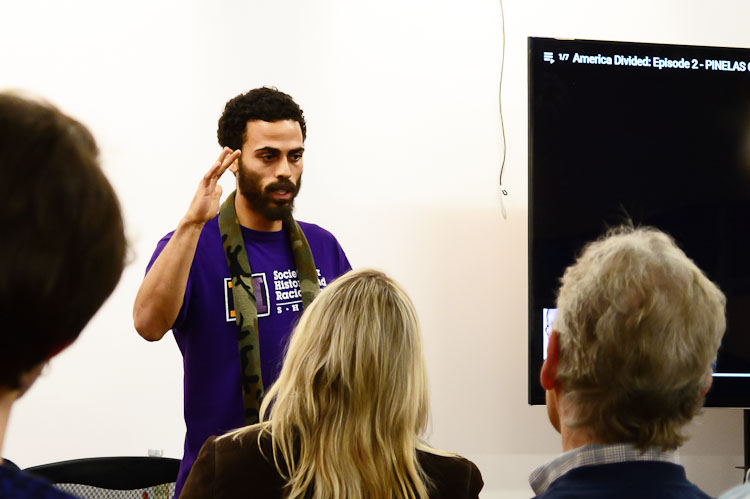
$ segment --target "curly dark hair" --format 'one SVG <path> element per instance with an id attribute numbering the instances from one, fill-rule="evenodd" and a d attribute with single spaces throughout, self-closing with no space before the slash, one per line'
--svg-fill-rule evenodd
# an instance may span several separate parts
<path id="1" fill-rule="evenodd" d="M 270 122 L 285 120 L 294 120 L 298 122 L 301 128 L 303 141 L 306 137 L 306 123 L 302 110 L 289 95 L 280 91 L 274 87 L 260 87 L 239 95 L 233 98 L 227 102 L 223 113 L 219 120 L 217 133 L 218 141 L 221 146 L 233 149 L 240 149 L 245 139 L 246 124 L 250 120 L 260 120 Z"/>
<path id="2" fill-rule="evenodd" d="M 99 167 L 98 150 L 93 137 L 83 125 L 50 106 L 13 95 L 0 93 L 0 225 L 4 234 L 0 249 L 0 388 L 19 389 L 21 375 L 31 370 L 75 340 L 83 328 L 115 287 L 120 278 L 125 262 L 126 244 L 120 206 L 114 191 Z"/>

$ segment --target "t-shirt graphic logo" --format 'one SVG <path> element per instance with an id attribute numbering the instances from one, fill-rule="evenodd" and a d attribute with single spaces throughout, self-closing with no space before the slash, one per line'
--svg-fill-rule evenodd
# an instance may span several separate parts
<path id="1" fill-rule="evenodd" d="M 255 273 L 251 274 L 253 285 L 254 294 L 256 298 L 256 305 L 258 318 L 265 317 L 270 315 L 269 300 L 269 292 L 265 273 Z M 234 308 L 232 290 L 232 278 L 224 278 L 223 283 L 225 303 L 225 318 L 226 322 L 236 322 L 236 312 Z"/>

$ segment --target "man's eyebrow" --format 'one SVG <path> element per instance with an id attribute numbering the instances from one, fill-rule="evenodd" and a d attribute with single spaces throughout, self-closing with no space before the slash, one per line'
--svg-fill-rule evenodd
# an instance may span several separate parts
<path id="1" fill-rule="evenodd" d="M 297 148 L 290 150 L 290 154 L 296 154 L 303 153 L 305 149 L 303 148 L 305 147 L 300 147 L 298 148 Z"/>
<path id="2" fill-rule="evenodd" d="M 265 146 L 257 149 L 253 152 L 258 153 L 270 153 L 279 154 L 281 150 L 269 146 Z"/>

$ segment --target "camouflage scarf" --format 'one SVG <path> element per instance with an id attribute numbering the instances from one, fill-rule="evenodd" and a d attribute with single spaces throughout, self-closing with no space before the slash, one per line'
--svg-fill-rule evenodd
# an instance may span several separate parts
<path id="1" fill-rule="evenodd" d="M 238 344 L 241 367 L 241 382 L 246 425 L 257 423 L 259 419 L 259 409 L 264 392 L 261 374 L 256 298 L 253 289 L 252 273 L 235 208 L 235 199 L 236 191 L 233 191 L 220 208 L 218 221 L 227 261 L 232 279 L 232 291 L 238 335 Z M 294 219 L 290 215 L 283 220 L 283 230 L 288 236 L 291 244 L 298 275 L 303 308 L 309 305 L 320 290 L 315 263 L 308 243 L 304 234 Z"/>

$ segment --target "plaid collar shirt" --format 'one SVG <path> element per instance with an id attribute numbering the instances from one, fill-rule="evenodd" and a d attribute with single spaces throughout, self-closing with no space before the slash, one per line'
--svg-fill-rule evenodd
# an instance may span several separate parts
<path id="1" fill-rule="evenodd" d="M 633 461 L 658 461 L 679 464 L 679 458 L 676 451 L 668 452 L 663 452 L 656 449 L 650 449 L 644 452 L 639 450 L 631 444 L 590 444 L 571 450 L 540 466 L 533 471 L 529 478 L 530 485 L 536 494 L 540 494 L 546 491 L 553 481 L 574 468 L 585 466 L 618 463 Z"/>

